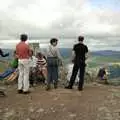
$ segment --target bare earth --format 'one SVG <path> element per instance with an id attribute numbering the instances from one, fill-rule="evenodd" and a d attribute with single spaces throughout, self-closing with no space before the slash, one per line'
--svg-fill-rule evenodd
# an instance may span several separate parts
<path id="1" fill-rule="evenodd" d="M 100 85 L 101 84 L 88 84 L 90 85 L 85 85 L 84 91 L 80 92 L 75 88 L 72 90 L 67 90 L 63 88 L 58 88 L 57 90 L 45 91 L 44 87 L 38 86 L 30 90 L 33 92 L 28 95 L 18 94 L 17 93 L 16 89 L 17 85 L 12 85 L 6 86 L 6 92 L 7 96 L 5 97 L 0 97 L 0 120 L 120 120 L 120 87 Z"/>

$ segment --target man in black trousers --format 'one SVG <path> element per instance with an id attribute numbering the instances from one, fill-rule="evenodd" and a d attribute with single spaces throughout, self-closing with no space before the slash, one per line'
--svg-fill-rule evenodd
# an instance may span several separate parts
<path id="1" fill-rule="evenodd" d="M 88 48 L 85 44 L 84 46 L 83 40 L 84 42 L 84 38 L 83 36 L 79 36 L 78 39 L 79 43 L 74 45 L 73 50 L 74 56 L 75 56 L 73 60 L 72 61 L 74 64 L 71 77 L 70 80 L 69 85 L 64 88 L 68 89 L 72 89 L 74 83 L 77 75 L 78 74 L 78 70 L 80 74 L 79 76 L 79 80 L 78 89 L 79 91 L 83 90 L 84 79 L 85 69 L 86 64 L 85 63 L 86 57 L 87 59 Z"/>

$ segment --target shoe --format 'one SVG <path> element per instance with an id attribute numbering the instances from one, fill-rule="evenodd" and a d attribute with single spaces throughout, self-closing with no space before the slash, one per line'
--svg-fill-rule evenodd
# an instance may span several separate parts
<path id="1" fill-rule="evenodd" d="M 30 88 L 34 87 L 33 83 L 32 85 L 31 83 Z"/>
<path id="2" fill-rule="evenodd" d="M 79 88 L 78 86 L 78 90 L 81 91 L 84 89 L 80 87 Z"/>
<path id="3" fill-rule="evenodd" d="M 5 91 L 0 91 L 0 96 L 6 96 L 4 92 Z"/>
<path id="4" fill-rule="evenodd" d="M 32 92 L 29 91 L 24 91 L 23 94 L 28 94 Z"/>
<path id="5" fill-rule="evenodd" d="M 23 90 L 18 90 L 18 94 L 22 94 L 23 92 Z"/>
<path id="6" fill-rule="evenodd" d="M 72 87 L 70 86 L 65 86 L 65 89 L 72 89 Z"/>
<path id="7" fill-rule="evenodd" d="M 47 91 L 49 91 L 51 89 L 50 85 L 47 85 L 46 90 Z"/>
<path id="8" fill-rule="evenodd" d="M 57 89 L 58 87 L 56 83 L 54 83 L 54 89 Z"/>

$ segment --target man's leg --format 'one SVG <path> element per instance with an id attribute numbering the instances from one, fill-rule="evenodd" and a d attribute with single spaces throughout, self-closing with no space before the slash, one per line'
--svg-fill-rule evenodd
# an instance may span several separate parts
<path id="1" fill-rule="evenodd" d="M 19 71 L 18 84 L 18 91 L 19 93 L 22 92 L 23 86 L 24 74 L 24 70 L 23 72 L 24 68 L 24 67 L 22 63 L 21 62 L 20 60 L 19 63 L 18 67 Z"/>
<path id="2" fill-rule="evenodd" d="M 44 83 L 46 83 L 47 77 L 47 68 L 46 67 L 42 69 L 42 73 L 45 79 Z"/>
<path id="3" fill-rule="evenodd" d="M 74 64 L 71 77 L 70 80 L 69 85 L 66 87 L 64 88 L 72 89 L 72 87 L 75 81 L 79 68 L 80 67 L 76 64 Z"/>
<path id="4" fill-rule="evenodd" d="M 24 86 L 23 91 L 26 92 L 30 91 L 29 90 L 29 60 L 22 61 L 24 62 L 24 82 L 23 80 Z"/>
<path id="5" fill-rule="evenodd" d="M 81 90 L 83 89 L 84 81 L 85 68 L 85 65 L 83 64 L 81 65 L 80 66 L 80 71 L 79 80 L 79 84 L 78 89 Z"/>
<path id="6" fill-rule="evenodd" d="M 50 88 L 50 86 L 52 82 L 52 66 L 49 66 L 48 64 L 47 69 L 48 72 L 47 77 L 47 86 L 46 90 L 49 90 Z"/>
<path id="7" fill-rule="evenodd" d="M 54 81 L 53 80 L 54 84 L 54 88 L 56 89 L 57 88 L 58 80 L 58 66 L 53 66 L 52 74 L 52 78 Z"/>
<path id="8" fill-rule="evenodd" d="M 29 77 L 30 86 L 32 87 L 33 85 L 33 75 L 32 68 L 30 68 Z"/>

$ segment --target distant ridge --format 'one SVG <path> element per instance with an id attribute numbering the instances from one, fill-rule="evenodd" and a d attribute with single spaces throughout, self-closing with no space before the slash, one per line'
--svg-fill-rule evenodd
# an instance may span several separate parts
<path id="1" fill-rule="evenodd" d="M 120 51 L 107 50 L 103 50 L 101 51 L 97 51 L 91 52 L 94 57 L 94 55 L 97 56 L 106 56 L 107 58 L 107 56 L 120 57 Z"/>
<path id="2" fill-rule="evenodd" d="M 92 57 L 93 56 L 102 56 L 109 57 L 107 56 L 114 57 L 120 58 L 120 51 L 106 50 L 102 50 L 100 51 L 93 51 L 90 53 Z M 71 57 L 72 52 L 72 48 L 60 48 L 60 51 L 63 57 Z M 3 49 L 4 52 L 9 52 L 10 54 L 10 58 L 13 54 L 13 51 L 15 50 L 12 49 Z M 46 48 L 41 48 L 43 50 Z M 2 58 L 1 56 L 0 59 Z"/>

